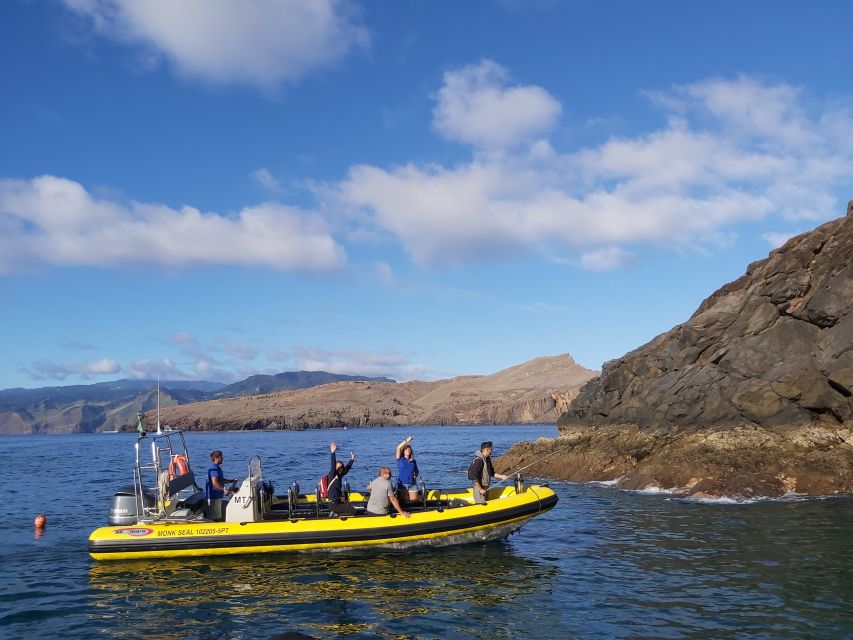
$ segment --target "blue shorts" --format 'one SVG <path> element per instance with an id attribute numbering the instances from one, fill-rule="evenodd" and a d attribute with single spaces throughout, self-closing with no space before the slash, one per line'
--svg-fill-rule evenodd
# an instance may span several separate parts
<path id="1" fill-rule="evenodd" d="M 401 491 L 407 491 L 413 493 L 419 492 L 419 488 L 418 488 L 417 484 L 407 484 L 399 483 L 399 487 Z"/>

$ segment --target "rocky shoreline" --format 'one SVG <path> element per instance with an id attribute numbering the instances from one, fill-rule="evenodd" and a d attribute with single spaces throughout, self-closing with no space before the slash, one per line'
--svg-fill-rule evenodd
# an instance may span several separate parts
<path id="1" fill-rule="evenodd" d="M 620 489 L 659 489 L 694 498 L 732 498 L 777 497 L 792 493 L 816 496 L 853 493 L 853 426 L 805 425 L 773 428 L 746 425 L 715 429 L 643 428 L 630 424 L 588 427 L 562 427 L 558 438 L 518 443 L 496 461 L 496 468 L 503 473 L 521 468 L 542 457 L 566 448 L 526 470 L 526 474 L 576 482 L 611 481 Z"/>

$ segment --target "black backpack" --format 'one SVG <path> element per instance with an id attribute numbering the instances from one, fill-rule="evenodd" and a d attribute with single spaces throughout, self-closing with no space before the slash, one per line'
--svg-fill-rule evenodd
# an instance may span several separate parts
<path id="1" fill-rule="evenodd" d="M 469 466 L 467 474 L 470 481 L 474 482 L 480 480 L 480 475 L 475 471 L 474 466 L 478 459 L 480 459 L 479 457 L 475 457 Z M 483 460 L 483 464 L 485 465 L 485 460 Z"/>

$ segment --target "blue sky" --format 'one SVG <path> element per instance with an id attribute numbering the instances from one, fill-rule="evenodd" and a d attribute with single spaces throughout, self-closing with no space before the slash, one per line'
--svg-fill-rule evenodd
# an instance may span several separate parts
<path id="1" fill-rule="evenodd" d="M 687 319 L 704 298 L 790 237 L 843 214 L 853 193 L 852 5 L 847 2 L 652 3 L 556 1 L 408 2 L 165 0 L 9 0 L 0 7 L 0 345 L 0 388 L 86 383 L 126 377 L 196 378 L 229 382 L 255 374 L 306 368 L 418 380 L 497 371 L 537 356 L 564 353 L 595 369 Z"/>

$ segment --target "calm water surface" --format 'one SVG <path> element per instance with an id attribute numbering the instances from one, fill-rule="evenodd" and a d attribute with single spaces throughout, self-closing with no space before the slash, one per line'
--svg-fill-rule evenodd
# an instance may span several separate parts
<path id="1" fill-rule="evenodd" d="M 845 498 L 733 505 L 691 503 L 660 495 L 623 492 L 604 486 L 552 483 L 561 499 L 556 509 L 535 519 L 506 541 L 404 553 L 286 554 L 97 564 L 86 554 L 86 539 L 93 528 L 105 524 L 112 492 L 132 480 L 133 435 L 0 437 L 0 456 L 10 473 L 0 514 L 0 567 L 0 638 L 64 637 L 69 638 L 268 638 L 291 630 L 320 638 L 853 638 L 853 500 Z M 555 435 L 555 427 L 501 427 L 378 429 L 267 433 L 186 434 L 194 467 L 206 470 L 210 449 L 223 449 L 226 476 L 243 475 L 253 453 L 262 456 L 265 474 L 282 494 L 293 479 L 310 488 L 327 468 L 328 442 L 334 438 L 346 456 L 351 448 L 359 456 L 348 478 L 354 489 L 369 482 L 381 464 L 392 464 L 394 446 L 411 432 L 416 456 L 428 486 L 462 486 L 470 456 L 482 439 L 494 440 L 497 454 L 518 440 Z M 49 525 L 43 536 L 35 537 L 31 520 L 41 511 L 48 513 Z"/>

